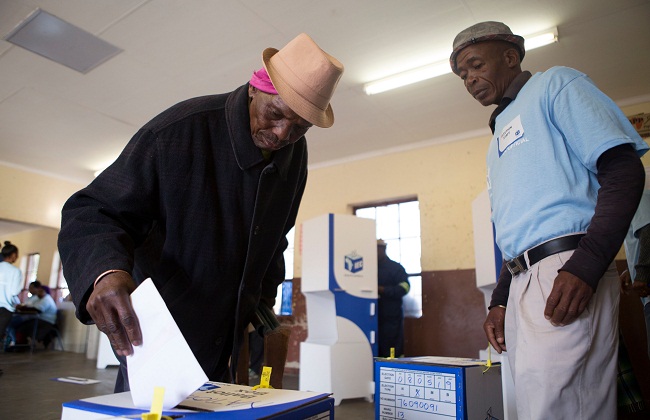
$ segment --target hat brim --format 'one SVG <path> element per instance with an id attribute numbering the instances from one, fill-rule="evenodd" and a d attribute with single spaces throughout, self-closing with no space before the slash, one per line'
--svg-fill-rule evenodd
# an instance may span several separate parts
<path id="1" fill-rule="evenodd" d="M 328 128 L 332 126 L 334 122 L 334 116 L 331 104 L 328 104 L 327 108 L 323 110 L 313 104 L 308 100 L 300 95 L 298 91 L 292 87 L 273 64 L 270 60 L 279 50 L 272 48 L 266 48 L 262 54 L 263 64 L 274 86 L 282 100 L 298 115 L 310 123 L 322 128 Z"/>

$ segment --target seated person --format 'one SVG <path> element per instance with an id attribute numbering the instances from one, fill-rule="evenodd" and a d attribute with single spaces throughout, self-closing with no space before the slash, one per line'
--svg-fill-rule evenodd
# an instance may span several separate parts
<path id="1" fill-rule="evenodd" d="M 56 303 L 39 281 L 35 281 L 29 284 L 29 291 L 31 295 L 24 303 L 16 306 L 16 314 L 27 314 L 34 313 L 38 314 L 36 320 L 32 317 L 26 316 L 15 315 L 10 324 L 7 333 L 10 337 L 10 347 L 19 344 L 26 344 L 26 337 L 31 336 L 34 328 L 34 322 L 38 322 L 39 335 L 36 340 L 42 341 L 56 323 L 57 311 Z"/>

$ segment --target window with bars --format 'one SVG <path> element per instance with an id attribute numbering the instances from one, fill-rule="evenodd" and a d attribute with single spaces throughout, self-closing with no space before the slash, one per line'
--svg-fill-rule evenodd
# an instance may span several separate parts
<path id="1" fill-rule="evenodd" d="M 56 301 L 63 301 L 68 297 L 70 293 L 68 285 L 63 273 L 63 268 L 59 253 L 56 250 L 53 260 L 52 269 L 56 271 L 56 282 L 57 294 Z"/>
<path id="2" fill-rule="evenodd" d="M 38 267 L 40 260 L 40 253 L 32 253 L 27 256 L 27 261 L 25 271 L 24 284 L 24 288 L 27 289 L 30 283 L 37 280 Z"/>
<path id="3" fill-rule="evenodd" d="M 40 258 L 40 253 L 33 253 L 21 258 L 20 270 L 23 274 L 23 287 L 21 291 L 18 296 L 19 300 L 22 302 L 30 296 L 29 291 L 28 293 L 29 284 L 37 279 L 37 275 Z"/>
<path id="4" fill-rule="evenodd" d="M 416 197 L 403 200 L 377 203 L 354 207 L 355 216 L 376 220 L 376 238 L 384 240 L 387 244 L 386 252 L 389 258 L 401 264 L 409 275 L 410 291 L 403 299 L 403 309 L 406 317 L 419 318 L 422 314 L 421 250 L 421 239 L 419 202 Z"/>

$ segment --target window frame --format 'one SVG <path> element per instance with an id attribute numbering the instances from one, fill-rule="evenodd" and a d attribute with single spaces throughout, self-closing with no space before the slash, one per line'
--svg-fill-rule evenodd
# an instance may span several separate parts
<path id="1" fill-rule="evenodd" d="M 408 279 L 411 284 L 411 290 L 404 298 L 408 303 L 405 302 L 404 309 L 404 316 L 410 318 L 420 318 L 422 315 L 422 284 L 421 253 L 422 233 L 420 225 L 418 236 L 420 243 L 420 263 L 418 272 L 407 272 Z M 421 215 L 419 211 L 419 201 L 417 196 L 406 196 L 404 197 L 357 204 L 351 206 L 353 215 L 359 217 L 363 217 L 357 215 L 357 211 L 374 208 L 375 210 L 375 221 L 378 207 L 387 207 L 393 205 L 399 205 L 414 202 L 418 202 L 418 214 Z M 398 238 L 380 238 L 377 233 L 377 239 L 389 240 L 392 242 L 396 240 L 401 244 L 402 238 L 401 233 L 401 229 L 398 229 Z M 399 216 L 397 222 L 400 223 Z M 376 230 L 379 231 L 379 226 Z"/>

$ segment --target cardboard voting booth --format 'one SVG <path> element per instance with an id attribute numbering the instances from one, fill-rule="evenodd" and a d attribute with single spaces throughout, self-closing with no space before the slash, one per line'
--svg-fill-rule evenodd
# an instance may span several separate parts
<path id="1" fill-rule="evenodd" d="M 246 386 L 215 382 L 208 382 L 175 408 L 163 411 L 163 415 L 176 419 L 201 420 L 220 419 L 246 420 L 257 419 L 312 419 L 317 420 L 334 418 L 334 401 L 328 394 L 323 394 L 275 389 L 255 389 Z M 98 420 L 132 418 L 139 418 L 149 410 L 134 407 L 130 392 L 125 392 L 63 403 L 61 420 Z"/>
<path id="2" fill-rule="evenodd" d="M 374 391 L 373 370 L 373 357 L 377 352 L 376 334 L 377 328 L 377 268 L 376 229 L 374 220 L 347 215 L 327 214 L 304 222 L 302 228 L 302 291 L 306 299 L 308 338 L 300 345 L 300 363 L 299 390 L 333 393 L 336 406 L 345 398 L 365 398 L 371 402 Z"/>
<path id="3" fill-rule="evenodd" d="M 500 364 L 494 364 L 487 370 L 484 361 L 472 359 L 437 357 L 416 357 L 395 359 L 376 359 L 375 366 L 376 391 L 375 396 L 375 418 L 381 420 L 395 419 L 416 420 L 447 420 L 451 419 L 466 420 L 482 420 L 503 419 Z"/>

